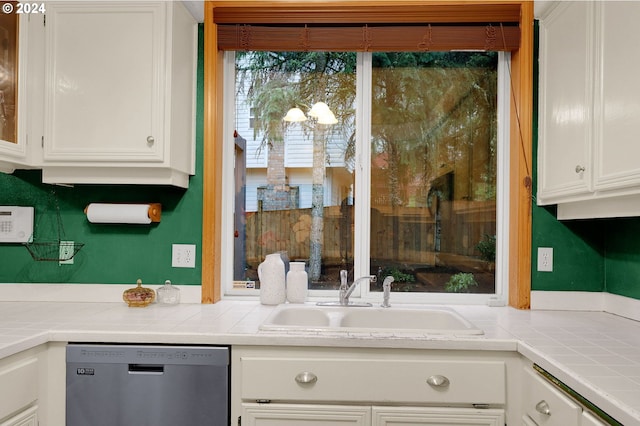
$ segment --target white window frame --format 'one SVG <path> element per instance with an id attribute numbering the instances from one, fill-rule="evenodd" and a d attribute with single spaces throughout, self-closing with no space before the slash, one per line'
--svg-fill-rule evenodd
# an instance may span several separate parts
<path id="1" fill-rule="evenodd" d="M 497 165 L 496 242 L 495 294 L 476 294 L 409 292 L 393 292 L 392 300 L 397 303 L 446 304 L 475 304 L 506 305 L 508 300 L 509 207 L 510 109 L 510 65 L 511 55 L 507 52 L 499 52 L 498 57 Z M 356 202 L 354 216 L 360 219 L 355 223 L 354 248 L 354 277 L 369 275 L 370 261 L 368 254 L 370 239 L 370 141 L 364 141 L 365 135 L 371 135 L 370 114 L 364 112 L 371 110 L 372 53 L 359 51 L 357 61 L 356 84 L 356 104 L 362 107 L 357 109 L 356 128 L 356 156 L 355 199 L 367 202 Z M 234 237 L 233 233 L 234 213 L 234 148 L 232 143 L 235 124 L 235 52 L 227 50 L 224 54 L 223 73 L 224 120 L 223 124 L 222 199 L 228 201 L 222 203 L 223 209 L 221 213 L 222 226 L 221 253 L 233 253 Z M 223 298 L 258 298 L 259 290 L 233 288 L 233 256 L 222 256 L 221 271 Z M 369 292 L 369 287 L 365 285 L 355 291 L 351 298 L 378 304 L 382 301 L 382 292 Z M 309 290 L 309 302 L 337 299 L 339 292 L 328 290 Z"/>

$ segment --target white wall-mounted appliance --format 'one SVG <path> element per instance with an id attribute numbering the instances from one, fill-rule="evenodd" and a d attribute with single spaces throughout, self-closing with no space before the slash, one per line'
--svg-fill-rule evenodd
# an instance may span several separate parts
<path id="1" fill-rule="evenodd" d="M 31 242 L 33 237 L 34 217 L 34 207 L 6 206 L 0 206 L 0 243 L 24 243 Z"/>

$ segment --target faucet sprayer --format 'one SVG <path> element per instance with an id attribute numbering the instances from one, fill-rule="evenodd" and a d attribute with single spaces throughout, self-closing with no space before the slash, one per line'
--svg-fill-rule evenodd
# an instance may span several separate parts
<path id="1" fill-rule="evenodd" d="M 383 301 L 380 307 L 387 308 L 391 307 L 390 302 L 391 283 L 395 281 L 393 276 L 388 276 L 384 279 L 383 284 Z"/>

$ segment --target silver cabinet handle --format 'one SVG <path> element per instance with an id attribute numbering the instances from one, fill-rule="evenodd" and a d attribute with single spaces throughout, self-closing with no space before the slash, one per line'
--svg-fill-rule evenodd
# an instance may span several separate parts
<path id="1" fill-rule="evenodd" d="M 155 138 L 152 136 L 148 136 L 146 139 L 146 140 L 149 145 L 153 145 L 155 141 Z"/>
<path id="2" fill-rule="evenodd" d="M 427 380 L 427 383 L 432 386 L 441 388 L 449 386 L 450 382 L 448 378 L 446 376 L 438 375 L 432 375 L 434 376 L 430 376 Z"/>
<path id="3" fill-rule="evenodd" d="M 548 404 L 545 400 L 542 400 L 536 404 L 535 408 L 538 413 L 550 416 L 551 414 L 550 408 Z"/>
<path id="4" fill-rule="evenodd" d="M 584 172 L 585 171 L 585 167 L 580 165 L 577 165 L 575 168 L 575 172 L 578 173 Z"/>
<path id="5" fill-rule="evenodd" d="M 317 377 L 314 373 L 305 371 L 300 373 L 295 376 L 295 381 L 300 384 L 312 384 L 316 382 L 317 382 Z"/>

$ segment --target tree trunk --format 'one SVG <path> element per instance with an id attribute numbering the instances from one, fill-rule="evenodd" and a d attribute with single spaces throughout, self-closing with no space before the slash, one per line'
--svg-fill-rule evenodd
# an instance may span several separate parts
<path id="1" fill-rule="evenodd" d="M 312 281 L 318 281 L 321 275 L 323 236 L 324 185 L 325 165 L 324 130 L 324 125 L 320 124 L 316 124 L 313 136 L 313 161 L 312 184 L 312 198 L 311 219 L 310 242 L 309 276 Z"/>

